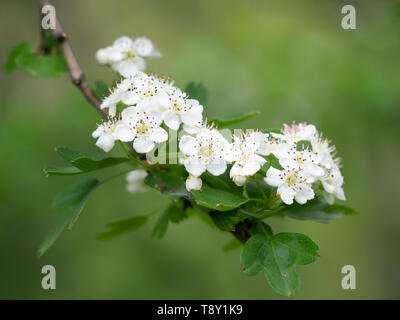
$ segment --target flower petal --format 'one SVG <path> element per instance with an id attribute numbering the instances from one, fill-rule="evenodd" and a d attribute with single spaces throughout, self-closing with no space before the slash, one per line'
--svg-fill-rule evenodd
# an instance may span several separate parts
<path id="1" fill-rule="evenodd" d="M 119 123 L 115 128 L 114 133 L 115 137 L 119 140 L 124 142 L 128 142 L 132 141 L 135 137 L 135 133 L 131 130 L 125 124 L 121 123 Z"/>
<path id="2" fill-rule="evenodd" d="M 192 156 L 198 153 L 198 144 L 195 138 L 191 136 L 185 135 L 181 137 L 179 144 L 179 148 L 183 153 L 187 155 Z"/>
<path id="3" fill-rule="evenodd" d="M 97 146 L 102 149 L 106 152 L 110 151 L 114 146 L 114 138 L 109 134 L 102 134 L 104 135 L 100 136 L 96 143 Z"/>
<path id="4" fill-rule="evenodd" d="M 151 130 L 150 134 L 149 135 L 149 139 L 157 143 L 160 143 L 166 141 L 168 138 L 168 134 L 163 128 L 159 127 L 156 128 Z"/>
<path id="5" fill-rule="evenodd" d="M 267 175 L 265 179 L 264 178 L 265 182 L 271 186 L 277 187 L 281 185 L 282 185 L 283 181 L 282 175 L 282 171 L 279 170 L 273 167 L 270 167 L 267 172 Z"/>
<path id="6" fill-rule="evenodd" d="M 139 137 L 135 139 L 133 145 L 134 149 L 139 153 L 145 153 L 149 152 L 153 149 L 155 145 L 154 142 L 147 138 Z"/>
<path id="7" fill-rule="evenodd" d="M 212 175 L 216 176 L 220 175 L 226 171 L 227 166 L 226 162 L 222 161 L 220 162 L 214 162 L 207 165 L 207 171 L 211 173 Z"/>
<path id="8" fill-rule="evenodd" d="M 173 112 L 174 111 L 168 110 L 164 112 L 162 116 L 164 121 L 167 126 L 173 130 L 178 130 L 180 123 L 179 118 L 180 117 Z"/>
<path id="9" fill-rule="evenodd" d="M 198 177 L 206 170 L 206 165 L 202 163 L 195 157 L 189 157 L 184 160 L 184 164 L 187 171 L 191 174 Z"/>

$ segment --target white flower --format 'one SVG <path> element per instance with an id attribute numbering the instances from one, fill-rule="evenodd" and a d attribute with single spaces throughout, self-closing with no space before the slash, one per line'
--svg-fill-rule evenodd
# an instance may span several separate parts
<path id="1" fill-rule="evenodd" d="M 104 99 L 100 106 L 101 109 L 108 109 L 109 116 L 114 117 L 116 114 L 116 107 L 119 102 L 123 102 L 124 104 L 131 105 L 131 98 L 132 94 L 130 89 L 132 85 L 132 79 L 124 79 L 113 88 L 109 96 Z"/>
<path id="2" fill-rule="evenodd" d="M 167 126 L 173 130 L 177 130 L 182 122 L 187 126 L 192 127 L 196 126 L 202 119 L 203 106 L 195 99 L 188 99 L 185 93 L 183 93 L 179 88 L 174 88 L 169 95 L 169 101 L 168 105 L 162 108 L 163 112 L 162 116 L 164 121 Z"/>
<path id="3" fill-rule="evenodd" d="M 128 77 L 134 75 L 139 71 L 143 71 L 146 67 L 145 57 L 158 57 L 162 55 L 159 52 L 155 50 L 153 43 L 149 39 L 142 37 L 132 39 L 126 35 L 115 40 L 114 45 L 98 50 L 96 54 L 96 58 L 100 64 L 105 64 L 110 65 L 112 69 L 120 74 L 124 77 Z"/>
<path id="4" fill-rule="evenodd" d="M 96 130 L 92 134 L 93 138 L 98 138 L 96 145 L 102 149 L 106 152 L 110 151 L 114 147 L 115 140 L 119 140 L 125 142 L 132 141 L 135 135 L 122 121 L 117 118 L 113 118 L 99 125 Z"/>
<path id="5" fill-rule="evenodd" d="M 307 125 L 306 122 L 301 123 L 297 125 L 293 120 L 292 126 L 290 126 L 286 124 L 284 124 L 284 129 L 282 130 L 282 134 L 271 133 L 274 137 L 279 138 L 291 144 L 292 143 L 296 143 L 300 141 L 309 140 L 313 138 L 316 133 L 316 129 L 314 125 Z"/>
<path id="6" fill-rule="evenodd" d="M 136 104 L 138 106 L 157 111 L 161 111 L 163 108 L 167 108 L 170 104 L 168 93 L 173 90 L 172 82 L 168 79 L 156 76 L 157 75 L 147 75 L 142 72 L 138 72 L 134 77 L 130 78 L 129 97 L 127 104 L 132 105 Z"/>
<path id="7" fill-rule="evenodd" d="M 133 193 L 146 191 L 147 190 L 147 186 L 145 185 L 144 180 L 148 174 L 147 171 L 140 169 L 136 170 L 134 170 L 129 172 L 126 176 L 127 185 L 126 187 L 127 191 Z"/>
<path id="8" fill-rule="evenodd" d="M 217 176 L 225 172 L 227 166 L 227 162 L 225 158 L 226 152 L 229 147 L 229 143 L 224 138 L 216 129 L 204 127 L 195 135 L 195 137 L 187 135 L 182 136 L 179 143 L 179 148 L 186 157 L 183 162 L 187 171 L 194 176 L 198 177 L 207 170 L 209 172 L 213 175 Z"/>
<path id="9" fill-rule="evenodd" d="M 335 146 L 331 145 L 329 140 L 324 138 L 320 135 L 315 134 L 313 138 L 312 140 L 311 138 L 311 143 L 313 150 L 313 151 L 317 153 L 320 159 L 320 162 L 325 168 L 330 169 L 335 163 L 335 159 L 334 161 L 333 157 L 335 154 Z"/>
<path id="10" fill-rule="evenodd" d="M 324 138 L 320 135 L 315 134 L 314 138 L 310 141 L 313 149 L 316 153 L 320 159 L 320 164 L 324 170 L 324 175 L 319 178 L 325 191 L 331 196 L 330 202 L 333 202 L 333 198 L 335 197 L 341 200 L 346 200 L 345 195 L 342 186 L 344 182 L 343 177 L 341 173 L 339 168 L 340 162 L 340 158 L 334 158 L 336 151 L 335 146 L 331 145 L 329 140 Z"/>
<path id="11" fill-rule="evenodd" d="M 139 153 L 146 153 L 150 151 L 155 147 L 155 143 L 160 143 L 166 141 L 168 138 L 168 134 L 164 129 L 160 127 L 162 120 L 160 114 L 156 112 L 152 111 L 148 111 L 141 107 L 128 107 L 122 111 L 121 116 L 122 116 L 122 120 L 131 130 L 134 134 L 134 139 L 133 146 L 135 150 Z"/>
<path id="12" fill-rule="evenodd" d="M 188 191 L 195 190 L 200 190 L 202 186 L 202 182 L 201 178 L 194 176 L 190 174 L 189 175 L 187 179 L 185 184 Z"/>
<path id="13" fill-rule="evenodd" d="M 279 160 L 280 165 L 284 168 L 294 168 L 297 170 L 301 169 L 308 178 L 313 182 L 318 178 L 322 177 L 325 173 L 324 169 L 319 165 L 320 159 L 316 153 L 307 149 L 305 150 L 298 151 L 296 145 L 290 147 L 284 157 L 281 157 Z"/>
<path id="14" fill-rule="evenodd" d="M 339 199 L 340 200 L 346 200 L 346 198 L 342 186 L 344 182 L 343 177 L 338 167 L 339 166 L 334 165 L 331 169 L 326 169 L 326 174 L 322 177 L 320 179 L 321 182 L 325 191 L 329 194 Z"/>
<path id="15" fill-rule="evenodd" d="M 240 137 L 234 135 L 234 141 L 231 145 L 226 156 L 229 162 L 235 162 L 230 171 L 230 176 L 235 183 L 239 186 L 242 186 L 245 182 L 247 176 L 251 176 L 255 174 L 262 166 L 266 161 L 264 158 L 256 154 L 256 153 L 259 148 L 259 136 L 260 132 L 255 132 L 248 134 L 244 134 Z"/>
<path id="16" fill-rule="evenodd" d="M 309 200 L 314 199 L 314 192 L 311 186 L 311 182 L 304 174 L 301 169 L 291 168 L 283 168 L 283 170 L 279 170 L 273 167 L 270 167 L 267 172 L 267 175 L 265 179 L 266 183 L 274 187 L 278 187 L 277 193 L 281 198 L 284 203 L 289 205 L 293 204 L 293 198 L 300 204 L 305 204 Z"/>
<path id="17" fill-rule="evenodd" d="M 266 133 L 267 134 L 258 134 L 257 137 L 259 141 L 259 147 L 256 153 L 266 156 L 272 154 L 278 159 L 285 157 L 286 157 L 288 152 L 290 148 L 290 145 L 284 141 Z"/>

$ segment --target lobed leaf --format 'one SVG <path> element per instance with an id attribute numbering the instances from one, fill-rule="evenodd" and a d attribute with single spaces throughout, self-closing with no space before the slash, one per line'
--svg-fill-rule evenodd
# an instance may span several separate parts
<path id="1" fill-rule="evenodd" d="M 136 230 L 137 229 L 143 225 L 148 221 L 148 216 L 137 216 L 135 217 L 129 218 L 116 221 L 108 223 L 106 226 L 110 228 L 110 230 L 102 233 L 98 236 L 99 241 L 100 240 L 108 240 L 115 237 L 130 231 Z"/>
<path id="2" fill-rule="evenodd" d="M 324 198 L 321 194 L 316 194 L 315 198 L 302 205 L 295 203 L 291 205 L 285 205 L 279 212 L 294 219 L 305 220 L 309 220 L 322 223 L 329 223 L 331 220 L 340 218 L 347 214 L 354 214 L 357 212 L 355 210 L 349 207 L 337 204 L 330 205 Z"/>
<path id="3" fill-rule="evenodd" d="M 67 189 L 57 195 L 53 202 L 53 209 L 57 211 L 61 212 L 61 217 L 42 242 L 37 252 L 38 256 L 42 256 L 54 243 L 64 230 L 67 228 L 71 230 L 74 224 L 77 220 L 90 194 L 100 183 L 96 178 L 88 178 L 67 188 Z"/>
<path id="4" fill-rule="evenodd" d="M 170 223 L 178 223 L 183 220 L 187 218 L 188 216 L 187 212 L 183 209 L 183 204 L 180 200 L 180 202 L 174 203 L 171 205 L 162 213 L 154 227 L 153 232 L 153 236 L 156 235 L 157 237 L 161 239 L 165 234 L 167 230 L 169 222 Z"/>

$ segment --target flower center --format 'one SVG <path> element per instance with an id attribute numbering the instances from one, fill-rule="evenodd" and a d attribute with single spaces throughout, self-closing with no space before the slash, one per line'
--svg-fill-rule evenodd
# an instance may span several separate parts
<path id="1" fill-rule="evenodd" d="M 297 174 L 293 174 L 286 177 L 286 182 L 289 187 L 293 187 L 297 184 L 298 178 L 297 179 Z"/>
<path id="2" fill-rule="evenodd" d="M 144 98 L 148 98 L 148 99 L 154 96 L 154 92 L 149 89 L 144 91 L 143 91 L 142 95 Z"/>
<path id="3" fill-rule="evenodd" d="M 178 112 L 182 111 L 181 110 L 181 106 L 178 102 L 174 102 L 171 107 L 173 111 Z"/>
<path id="4" fill-rule="evenodd" d="M 149 127 L 145 124 L 143 120 L 142 119 L 139 125 L 138 125 L 136 129 L 137 135 L 142 135 L 140 136 L 146 135 L 149 129 Z"/>
<path id="5" fill-rule="evenodd" d="M 127 52 L 126 53 L 126 57 L 124 58 L 129 59 L 134 59 L 136 56 L 136 52 L 134 51 L 129 51 Z"/>
<path id="6" fill-rule="evenodd" d="M 198 153 L 199 155 L 200 156 L 204 158 L 210 158 L 212 155 L 212 146 L 210 145 L 206 145 L 208 146 L 203 146 L 200 148 Z"/>

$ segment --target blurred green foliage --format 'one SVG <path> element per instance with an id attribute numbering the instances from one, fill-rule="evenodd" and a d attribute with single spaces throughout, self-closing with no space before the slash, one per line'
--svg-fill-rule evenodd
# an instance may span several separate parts
<path id="1" fill-rule="evenodd" d="M 96 63 L 94 56 L 96 49 L 109 45 L 119 35 L 146 36 L 156 41 L 164 57 L 150 62 L 148 70 L 173 77 L 181 88 L 191 81 L 202 82 L 209 91 L 206 113 L 210 119 L 226 113 L 260 110 L 262 114 L 245 122 L 241 127 L 272 129 L 292 120 L 312 122 L 337 144 L 339 154 L 342 158 L 348 204 L 359 211 L 360 215 L 346 217 L 327 225 L 290 219 L 270 220 L 274 232 L 300 232 L 309 235 L 320 247 L 321 260 L 309 266 L 297 268 L 303 284 L 296 299 L 367 298 L 400 298 L 398 267 L 400 263 L 398 194 L 400 174 L 398 170 L 400 104 L 399 53 L 400 2 L 396 1 L 352 1 L 357 11 L 357 30 L 342 30 L 340 8 L 348 2 L 331 0 L 283 1 L 206 1 L 160 0 L 138 1 L 72 0 L 54 2 L 57 12 L 81 66 L 92 84 L 99 79 L 111 84 L 117 77 Z M 35 254 L 38 245 L 57 218 L 51 210 L 51 200 L 61 190 L 80 177 L 45 177 L 42 170 L 49 165 L 64 165 L 53 150 L 56 145 L 67 145 L 73 149 L 91 152 L 97 151 L 90 135 L 100 117 L 70 82 L 67 73 L 59 79 L 40 80 L 22 72 L 6 73 L 1 70 L 0 147 L 0 299 L 118 298 L 219 299 L 256 299 L 281 298 L 270 289 L 262 275 L 250 278 L 241 272 L 238 249 L 223 252 L 223 248 L 231 239 L 230 235 L 210 228 L 196 217 L 171 226 L 162 241 L 150 235 L 157 216 L 142 228 L 106 242 L 96 239 L 108 222 L 165 210 L 169 202 L 154 191 L 137 195 L 127 194 L 123 177 L 101 186 L 93 193 L 72 232 L 66 231 L 56 244 L 39 261 Z M 7 13 L 0 23 L 3 30 L 9 30 L 1 37 L 2 66 L 9 50 L 22 41 L 28 41 L 33 48 L 39 43 L 38 9 L 35 1 L 2 1 L 0 10 Z M 46 264 L 55 265 L 57 272 L 57 290 L 47 292 L 41 288 L 41 267 Z M 341 267 L 347 264 L 355 265 L 357 272 L 357 289 L 345 291 L 341 287 Z M 99 174 L 103 178 L 122 169 L 114 168 Z M 114 156 L 121 156 L 121 152 L 115 147 Z"/>

